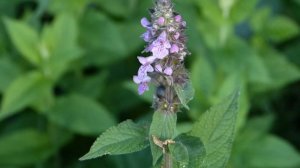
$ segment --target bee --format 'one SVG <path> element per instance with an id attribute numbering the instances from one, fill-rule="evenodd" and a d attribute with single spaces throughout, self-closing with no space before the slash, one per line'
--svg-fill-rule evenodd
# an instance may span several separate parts
<path id="1" fill-rule="evenodd" d="M 176 94 L 173 86 L 173 82 L 172 77 L 168 76 L 165 76 L 164 74 L 157 72 L 155 72 L 150 74 L 152 81 L 156 87 L 156 90 L 153 99 L 153 103 L 152 107 L 156 110 L 160 110 L 170 112 L 174 112 L 176 109 L 178 103 Z"/>

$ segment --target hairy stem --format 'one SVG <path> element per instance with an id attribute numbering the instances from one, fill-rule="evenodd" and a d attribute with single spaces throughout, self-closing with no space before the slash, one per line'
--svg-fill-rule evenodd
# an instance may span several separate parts
<path id="1" fill-rule="evenodd" d="M 166 152 L 164 154 L 164 159 L 163 168 L 173 168 L 173 164 L 170 153 Z"/>

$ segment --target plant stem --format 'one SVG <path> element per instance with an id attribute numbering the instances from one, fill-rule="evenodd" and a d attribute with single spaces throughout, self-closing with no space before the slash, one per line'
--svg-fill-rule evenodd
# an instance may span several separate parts
<path id="1" fill-rule="evenodd" d="M 171 153 L 165 152 L 164 155 L 164 161 L 163 168 L 173 168 L 173 165 L 172 160 L 170 154 Z"/>

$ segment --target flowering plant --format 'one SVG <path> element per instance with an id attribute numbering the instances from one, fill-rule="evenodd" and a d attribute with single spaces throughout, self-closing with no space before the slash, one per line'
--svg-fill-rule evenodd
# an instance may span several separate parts
<path id="1" fill-rule="evenodd" d="M 231 146 L 233 139 L 237 109 L 238 90 L 236 91 L 224 102 L 214 107 L 209 111 L 205 113 L 189 132 L 180 132 L 176 129 L 177 115 L 182 106 L 189 110 L 187 103 L 193 98 L 194 92 L 187 71 L 184 66 L 184 60 L 186 56 L 190 54 L 186 46 L 187 37 L 184 33 L 187 25 L 182 16 L 173 10 L 173 5 L 170 0 L 156 0 L 154 9 L 150 9 L 151 19 L 141 18 L 141 24 L 147 31 L 141 36 L 147 44 L 143 52 L 144 56 L 138 56 L 137 58 L 141 65 L 138 71 L 137 75 L 133 76 L 133 80 L 138 86 L 138 92 L 140 95 L 149 90 L 149 84 L 152 83 L 156 86 L 156 91 L 153 97 L 153 107 L 155 111 L 151 124 L 147 125 L 136 124 L 129 120 L 109 129 L 100 136 L 95 142 L 88 153 L 81 158 L 81 160 L 90 159 L 108 154 L 115 155 L 135 152 L 146 148 L 150 145 L 153 161 L 153 166 L 166 168 L 181 167 L 189 167 L 193 168 L 204 167 L 225 167 L 229 159 Z"/>

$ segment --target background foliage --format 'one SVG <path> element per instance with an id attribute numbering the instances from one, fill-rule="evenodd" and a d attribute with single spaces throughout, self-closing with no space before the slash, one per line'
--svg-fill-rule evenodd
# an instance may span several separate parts
<path id="1" fill-rule="evenodd" d="M 140 122 L 151 119 L 152 113 L 150 108 L 152 93 L 139 97 L 131 78 L 139 66 L 136 57 L 145 45 L 139 37 L 143 30 L 139 24 L 141 18 L 148 15 L 146 10 L 152 6 L 151 0 L 16 0 L 5 1 L 1 0 L 0 4 L 0 100 L 1 104 L 0 119 L 0 167 L 49 167 L 91 168 L 95 167 L 138 168 L 142 165 L 151 167 L 151 154 L 149 148 L 145 151 L 132 154 L 100 158 L 89 161 L 79 162 L 78 158 L 87 152 L 95 137 L 118 122 L 130 119 Z M 182 132 L 192 130 L 191 126 L 210 106 L 219 102 L 237 87 L 241 88 L 241 102 L 237 120 L 238 125 L 235 131 L 236 138 L 228 167 L 275 168 L 300 167 L 300 135 L 299 131 L 300 93 L 300 36 L 299 32 L 300 14 L 300 3 L 296 0 L 193 0 L 187 1 L 175 0 L 176 8 L 186 19 L 188 25 L 189 47 L 192 53 L 187 62 L 196 95 L 190 106 L 190 111 L 180 112 L 178 129 Z M 127 128 L 139 129 L 136 125 Z"/>

